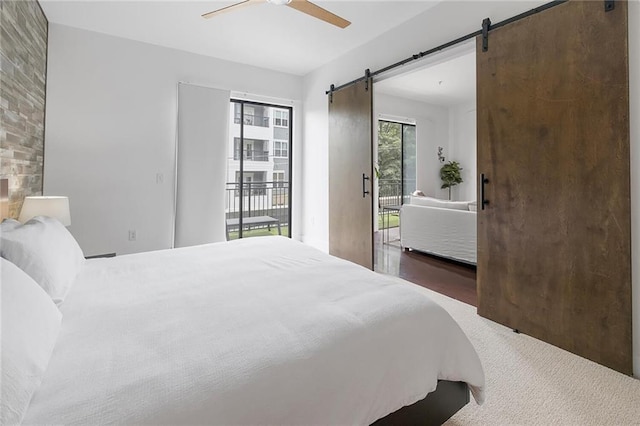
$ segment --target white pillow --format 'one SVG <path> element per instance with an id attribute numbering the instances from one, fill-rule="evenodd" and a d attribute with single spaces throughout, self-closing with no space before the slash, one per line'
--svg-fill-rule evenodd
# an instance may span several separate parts
<path id="1" fill-rule="evenodd" d="M 21 224 L 20 222 L 14 219 L 6 218 L 0 224 L 0 233 L 3 233 L 12 230 L 17 227 L 22 225 Z"/>
<path id="2" fill-rule="evenodd" d="M 20 423 L 29 405 L 32 395 L 39 386 L 50 359 L 60 329 L 62 315 L 50 298 L 38 284 L 17 266 L 4 259 L 0 259 L 1 293 L 1 319 L 2 349 L 1 353 L 0 424 L 7 425 Z"/>
<path id="3" fill-rule="evenodd" d="M 0 256 L 12 262 L 34 279 L 50 296 L 56 304 L 62 303 L 84 262 L 83 253 L 76 241 L 62 223 L 55 219 L 39 215 L 22 225 L 3 233 L 0 237 Z"/>
<path id="4" fill-rule="evenodd" d="M 475 201 L 470 203 L 469 202 L 468 209 L 469 207 L 469 211 L 477 212 L 477 201 Z"/>

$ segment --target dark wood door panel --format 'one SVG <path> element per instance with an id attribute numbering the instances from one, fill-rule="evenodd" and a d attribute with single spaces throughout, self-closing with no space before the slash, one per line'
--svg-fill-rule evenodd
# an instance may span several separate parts
<path id="1" fill-rule="evenodd" d="M 615 11 L 605 12 L 602 2 L 571 1 L 490 32 L 488 52 L 482 52 L 482 40 L 478 40 L 477 56 L 478 136 L 478 172 L 486 175 L 485 195 L 490 202 L 486 209 L 478 212 L 478 313 L 482 315 L 627 374 L 632 374 L 630 236 L 630 187 L 627 36 L 627 11 L 625 2 L 616 2 Z"/>
<path id="2" fill-rule="evenodd" d="M 372 81 L 361 81 L 333 93 L 329 106 L 329 250 L 331 254 L 364 266 L 373 270 L 373 238 L 372 171 Z M 363 197 L 363 187 L 367 192 Z M 368 179 L 363 179 L 364 174 Z"/>

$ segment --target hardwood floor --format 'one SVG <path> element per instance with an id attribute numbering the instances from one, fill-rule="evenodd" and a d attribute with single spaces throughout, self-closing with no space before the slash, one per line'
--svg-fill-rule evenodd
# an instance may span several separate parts
<path id="1" fill-rule="evenodd" d="M 476 267 L 459 263 L 418 252 L 403 250 L 400 246 L 398 235 L 398 228 L 392 228 L 389 233 L 390 244 L 382 244 L 382 231 L 376 233 L 374 240 L 375 244 L 374 269 L 378 272 L 394 275 L 452 298 L 477 307 L 476 278 Z M 385 233 L 385 242 L 387 237 Z"/>

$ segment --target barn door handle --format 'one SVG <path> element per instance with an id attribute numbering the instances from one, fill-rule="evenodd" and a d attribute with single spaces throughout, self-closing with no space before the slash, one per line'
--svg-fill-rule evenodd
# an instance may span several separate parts
<path id="1" fill-rule="evenodd" d="M 367 182 L 370 178 L 364 173 L 362 175 L 362 184 L 363 198 L 365 198 L 367 194 L 371 193 L 367 190 L 366 189 L 366 180 Z"/>
<path id="2" fill-rule="evenodd" d="M 486 175 L 482 174 L 481 175 L 481 210 L 485 210 L 485 206 L 489 204 L 489 200 L 485 199 L 485 184 L 489 183 L 489 179 L 484 176 Z"/>

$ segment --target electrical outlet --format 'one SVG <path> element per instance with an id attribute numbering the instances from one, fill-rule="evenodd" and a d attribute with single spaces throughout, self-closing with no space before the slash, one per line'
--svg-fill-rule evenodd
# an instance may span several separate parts
<path id="1" fill-rule="evenodd" d="M 136 241 L 137 236 L 136 234 L 136 230 L 129 230 L 128 235 L 129 242 L 130 241 Z"/>

